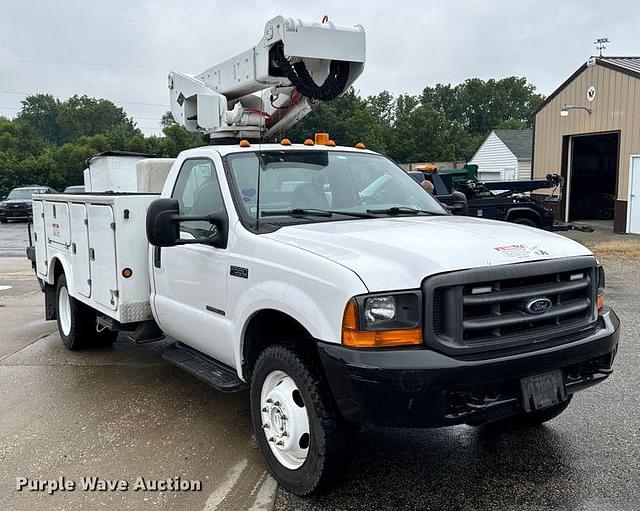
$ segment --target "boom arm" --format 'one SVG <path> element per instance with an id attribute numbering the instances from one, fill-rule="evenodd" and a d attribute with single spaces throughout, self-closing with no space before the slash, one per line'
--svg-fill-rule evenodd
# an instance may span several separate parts
<path id="1" fill-rule="evenodd" d="M 169 73 L 169 82 L 171 109 L 174 119 L 190 131 L 207 133 L 213 138 L 245 137 L 249 138 L 270 137 L 289 128 L 310 112 L 315 103 L 334 99 L 345 91 L 363 71 L 365 59 L 365 33 L 361 26 L 350 28 L 338 27 L 325 19 L 322 23 L 306 23 L 296 19 L 279 16 L 267 22 L 263 37 L 256 46 L 195 76 L 174 72 Z"/>

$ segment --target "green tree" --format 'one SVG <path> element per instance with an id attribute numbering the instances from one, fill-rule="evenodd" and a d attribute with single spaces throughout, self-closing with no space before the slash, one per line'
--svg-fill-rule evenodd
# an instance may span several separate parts
<path id="1" fill-rule="evenodd" d="M 16 118 L 17 124 L 32 130 L 38 136 L 50 143 L 58 143 L 62 141 L 60 127 L 58 123 L 58 118 L 61 102 L 49 94 L 38 94 L 26 97 L 22 102 L 22 107 Z"/>

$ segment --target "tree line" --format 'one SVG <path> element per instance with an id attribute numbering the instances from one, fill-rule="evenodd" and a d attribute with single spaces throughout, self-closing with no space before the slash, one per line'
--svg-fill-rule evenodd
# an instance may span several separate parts
<path id="1" fill-rule="evenodd" d="M 320 131 L 327 131 L 339 145 L 352 145 L 361 141 L 369 148 L 384 153 L 398 162 L 465 161 L 472 156 L 491 129 L 531 127 L 533 111 L 544 99 L 525 78 L 509 77 L 498 80 L 469 79 L 457 85 L 441 84 L 426 88 L 418 95 L 402 94 L 396 97 L 386 91 L 363 98 L 352 88 L 336 100 L 318 105 L 307 117 L 283 135 L 298 143 Z M 27 96 L 22 102 L 22 107 L 14 119 L 0 118 L 0 195 L 5 195 L 12 187 L 31 184 L 48 185 L 60 190 L 69 185 L 82 184 L 82 173 L 88 157 L 107 150 L 131 151 L 166 157 L 175 157 L 182 150 L 206 144 L 205 138 L 188 132 L 174 122 L 169 112 L 161 118 L 162 136 L 146 137 L 122 108 L 105 99 L 75 96 L 63 101 L 47 94 Z"/>

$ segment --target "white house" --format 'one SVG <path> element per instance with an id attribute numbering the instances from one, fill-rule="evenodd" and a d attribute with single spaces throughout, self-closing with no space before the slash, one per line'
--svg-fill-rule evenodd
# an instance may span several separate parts
<path id="1" fill-rule="evenodd" d="M 516 130 L 501 130 L 495 129 L 490 133 L 472 158 L 469 163 L 478 165 L 478 179 L 482 181 L 500 181 L 527 180 L 531 179 L 532 139 L 532 129 Z"/>

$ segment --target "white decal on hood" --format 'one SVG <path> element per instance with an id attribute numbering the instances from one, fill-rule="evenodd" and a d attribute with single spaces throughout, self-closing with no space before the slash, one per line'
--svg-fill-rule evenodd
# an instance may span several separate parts
<path id="1" fill-rule="evenodd" d="M 501 254 L 511 258 L 524 259 L 534 256 L 546 256 L 551 254 L 546 251 L 537 247 L 530 247 L 524 244 L 512 244 L 514 245 L 509 245 L 494 247 L 494 249 Z"/>

